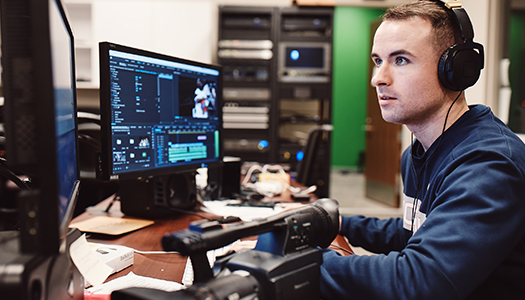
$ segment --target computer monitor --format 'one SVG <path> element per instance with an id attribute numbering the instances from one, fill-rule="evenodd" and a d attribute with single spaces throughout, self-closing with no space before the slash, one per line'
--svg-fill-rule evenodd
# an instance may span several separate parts
<path id="1" fill-rule="evenodd" d="M 19 203 L 21 249 L 22 253 L 58 253 L 60 244 L 67 232 L 79 191 L 77 160 L 76 87 L 74 48 L 74 38 L 63 7 L 59 0 L 31 0 L 27 1 L 3 0 L 1 8 L 3 87 L 5 100 L 4 113 L 7 164 L 14 173 L 30 177 L 31 182 L 27 189 L 21 191 L 15 200 Z"/>
<path id="2" fill-rule="evenodd" d="M 322 42 L 294 42 L 288 41 L 279 43 L 278 70 L 279 80 L 285 82 L 289 81 L 296 82 L 324 82 L 329 80 L 329 75 L 331 72 L 331 61 L 332 53 L 330 43 Z"/>
<path id="3" fill-rule="evenodd" d="M 6 156 L 8 169 L 20 176 L 27 176 L 32 183 L 21 185 L 21 191 L 9 201 L 18 203 L 20 229 L 0 231 L 0 294 L 2 299 L 37 299 L 42 300 L 83 299 L 84 280 L 70 259 L 69 246 L 81 233 L 77 230 L 69 230 L 68 226 L 78 197 L 79 187 L 77 160 L 77 138 L 74 39 L 63 6 L 59 0 L 1 0 L 0 4 L 2 39 L 2 81 L 5 100 L 4 117 Z"/>
<path id="4" fill-rule="evenodd" d="M 97 176 L 105 180 L 119 180 L 122 211 L 127 214 L 138 215 L 155 207 L 167 208 L 174 207 L 191 207 L 195 200 L 195 184 L 191 174 L 198 168 L 219 166 L 222 162 L 222 72 L 220 66 L 197 62 L 103 41 L 100 45 L 100 86 L 101 146 L 100 165 Z"/>

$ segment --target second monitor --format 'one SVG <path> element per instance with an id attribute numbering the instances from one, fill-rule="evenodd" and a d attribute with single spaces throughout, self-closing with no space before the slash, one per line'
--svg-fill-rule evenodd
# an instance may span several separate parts
<path id="1" fill-rule="evenodd" d="M 100 68 L 101 152 L 98 171 L 99 178 L 106 180 L 120 180 L 120 193 L 122 198 L 128 195 L 137 199 L 147 196 L 148 200 L 140 200 L 122 199 L 122 209 L 133 205 L 131 214 L 136 215 L 145 210 L 152 210 L 156 207 L 169 207 L 184 208 L 192 205 L 195 187 L 193 173 L 198 168 L 203 167 L 218 166 L 222 161 L 221 137 L 222 119 L 221 107 L 222 75 L 220 66 L 191 61 L 107 42 L 102 42 L 100 46 Z"/>

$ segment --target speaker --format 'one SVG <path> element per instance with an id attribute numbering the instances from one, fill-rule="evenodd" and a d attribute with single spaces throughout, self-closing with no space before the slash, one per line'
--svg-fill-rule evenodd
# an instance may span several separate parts
<path id="1" fill-rule="evenodd" d="M 241 173 L 241 158 L 227 156 L 223 158 L 224 164 L 222 167 L 222 176 L 221 189 L 220 194 L 222 198 L 233 199 L 237 197 L 240 193 Z"/>
<path id="2" fill-rule="evenodd" d="M 221 167 L 209 168 L 208 171 L 208 186 L 212 186 L 215 187 L 210 195 L 208 195 L 206 200 L 229 199 L 235 199 L 240 193 L 241 171 L 241 158 L 229 156 L 225 156 L 223 159 L 223 163 Z"/>
<path id="3" fill-rule="evenodd" d="M 463 42 L 449 47 L 442 55 L 439 61 L 438 70 L 438 77 L 443 86 L 454 91 L 462 91 L 475 84 L 479 78 L 481 71 L 484 67 L 484 49 L 482 45 L 473 41 L 474 33 L 472 24 L 468 15 L 461 5 L 460 1 L 435 1 L 443 4 L 446 8 L 451 10 L 455 14 L 455 19 L 459 27 Z"/>
<path id="4" fill-rule="evenodd" d="M 130 216 L 152 219 L 164 217 L 175 213 L 181 210 L 194 208 L 197 202 L 197 193 L 195 179 L 195 172 L 182 172 L 163 176 L 159 176 L 143 179 L 121 180 L 119 184 L 120 190 L 119 190 L 121 206 L 121 210 L 125 215 Z"/>

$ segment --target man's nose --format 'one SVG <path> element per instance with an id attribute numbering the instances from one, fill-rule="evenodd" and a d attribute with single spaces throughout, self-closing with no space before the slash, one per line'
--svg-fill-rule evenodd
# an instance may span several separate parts
<path id="1" fill-rule="evenodd" d="M 388 66 L 384 65 L 382 65 L 378 67 L 374 67 L 371 82 L 372 85 L 376 87 L 384 85 L 389 85 L 391 82 L 390 76 L 388 70 Z"/>

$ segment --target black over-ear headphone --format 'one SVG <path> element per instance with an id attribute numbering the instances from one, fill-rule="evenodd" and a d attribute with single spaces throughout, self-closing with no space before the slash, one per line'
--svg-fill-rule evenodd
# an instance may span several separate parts
<path id="1" fill-rule="evenodd" d="M 458 24 L 463 42 L 449 47 L 442 55 L 439 61 L 438 70 L 438 76 L 441 83 L 447 88 L 454 91 L 462 91 L 475 84 L 479 78 L 481 70 L 484 68 L 484 49 L 482 45 L 473 41 L 474 35 L 473 27 L 469 17 L 465 10 L 462 6 L 461 1 L 441 1 L 437 0 L 434 2 L 439 2 L 452 11 Z"/>

